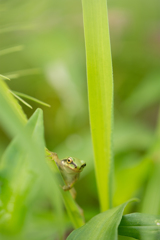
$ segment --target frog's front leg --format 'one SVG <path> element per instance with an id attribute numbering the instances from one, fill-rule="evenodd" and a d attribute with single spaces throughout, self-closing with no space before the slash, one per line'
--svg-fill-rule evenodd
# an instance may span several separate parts
<path id="1" fill-rule="evenodd" d="M 57 153 L 49 151 L 46 147 L 47 152 L 51 155 L 47 155 L 51 157 L 51 160 L 54 160 L 59 167 L 61 161 L 60 160 L 58 157 Z"/>
<path id="2" fill-rule="evenodd" d="M 62 187 L 64 191 L 66 191 L 71 190 L 73 186 L 75 183 L 75 179 L 69 184 L 65 185 Z"/>
<path id="3" fill-rule="evenodd" d="M 69 186 L 65 185 L 62 187 L 64 191 L 70 191 L 71 194 L 74 200 L 76 197 L 77 193 L 75 189 L 76 188 L 71 187 L 73 186 L 67 185 Z"/>
<path id="4" fill-rule="evenodd" d="M 69 185 L 65 185 L 62 187 L 64 191 L 67 191 L 71 189 L 72 187 Z"/>

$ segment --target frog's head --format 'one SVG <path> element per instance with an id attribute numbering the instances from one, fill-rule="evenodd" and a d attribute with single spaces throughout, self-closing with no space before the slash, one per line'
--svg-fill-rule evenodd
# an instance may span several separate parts
<path id="1" fill-rule="evenodd" d="M 62 160 L 63 167 L 64 166 L 76 172 L 81 172 L 84 168 L 86 165 L 86 163 L 82 160 L 77 159 L 79 158 L 72 157 L 68 157 Z"/>

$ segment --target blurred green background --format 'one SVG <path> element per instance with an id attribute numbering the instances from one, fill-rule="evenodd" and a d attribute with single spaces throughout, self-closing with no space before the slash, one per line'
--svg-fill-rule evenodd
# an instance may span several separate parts
<path id="1" fill-rule="evenodd" d="M 41 107 L 44 112 L 45 134 L 46 146 L 52 151 L 57 152 L 60 158 L 70 155 L 86 160 L 87 166 L 76 186 L 77 194 L 77 201 L 83 209 L 86 221 L 99 212 L 99 206 L 94 171 L 93 157 L 89 123 L 85 54 L 82 12 L 81 1 L 70 0 L 66 1 L 58 0 L 29 0 L 25 1 L 15 0 L 0 0 L 0 74 L 10 76 L 11 80 L 6 83 L 12 90 L 24 93 L 32 96 L 50 104 L 51 108 L 40 106 L 36 103 L 27 101 L 33 106 L 33 110 L 23 106 L 28 119 L 37 107 Z M 114 88 L 114 114 L 115 118 L 114 129 L 115 180 L 114 185 L 114 206 L 118 205 L 135 196 L 141 199 L 140 203 L 131 206 L 125 212 L 138 211 L 155 214 L 160 214 L 160 197 L 157 191 L 159 187 L 159 164 L 160 158 L 159 147 L 160 137 L 158 116 L 159 112 L 160 90 L 160 4 L 159 0 L 146 1 L 108 0 L 110 32 L 113 64 Z M 46 235 L 38 236 L 35 230 L 36 239 L 59 239 L 52 236 L 52 228 L 56 219 L 50 214 L 54 212 L 49 201 L 41 194 L 37 194 L 30 212 L 29 224 L 26 217 L 23 227 L 30 226 L 31 231 L 43 223 Z M 1 127 L 0 132 L 0 156 L 11 141 Z M 66 214 L 63 226 L 66 235 L 72 227 Z M 22 45 L 22 50 L 3 54 L 3 50 Z"/>

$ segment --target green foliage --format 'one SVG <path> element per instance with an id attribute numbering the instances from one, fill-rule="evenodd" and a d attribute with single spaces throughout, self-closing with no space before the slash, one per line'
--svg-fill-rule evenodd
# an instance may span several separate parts
<path id="1" fill-rule="evenodd" d="M 138 1 L 116 0 L 107 2 L 108 10 L 105 1 L 88 0 L 80 1 L 71 0 L 67 1 L 55 0 L 30 1 L 10 0 L 0 2 L 0 95 L 0 157 L 2 156 L 0 164 L 0 240 L 47 240 L 71 238 L 79 234 L 88 240 L 90 234 L 94 238 L 101 239 L 101 234 L 107 233 L 106 238 L 125 240 L 135 239 L 150 240 L 160 239 L 159 232 L 160 198 L 159 190 L 160 174 L 160 154 L 159 150 L 160 140 L 159 102 L 160 98 L 159 89 L 160 60 L 159 62 L 159 15 L 158 8 L 159 0 L 145 2 L 140 5 Z M 59 157 L 74 156 L 85 160 L 87 165 L 75 187 L 77 191 L 76 203 L 71 197 L 70 192 L 64 192 L 59 185 L 64 185 L 63 180 L 55 164 L 46 157 L 45 146 L 52 151 L 57 152 Z M 108 24 L 108 16 L 109 20 L 114 74 L 114 112 L 115 116 L 114 131 L 114 181 L 112 185 L 112 111 L 112 70 Z M 50 104 L 52 108 L 37 109 L 35 112 L 23 105 L 24 111 L 10 90 L 21 97 L 32 101 L 33 110 L 40 103 L 37 99 Z M 90 120 L 91 126 L 92 142 L 89 129 L 84 40 L 82 18 L 84 22 L 87 63 Z M 125 202 L 134 197 L 138 197 L 141 201 L 137 204 L 127 204 L 124 210 L 125 214 L 135 211 L 140 213 L 127 214 L 122 217 Z M 106 210 L 112 202 L 113 191 L 113 208 L 99 214 L 99 202 L 101 210 Z M 85 225 L 78 205 L 84 210 Z M 93 149 L 95 160 L 94 170 Z M 70 234 L 73 228 L 77 229 Z M 46 142 L 44 140 L 44 128 Z"/>

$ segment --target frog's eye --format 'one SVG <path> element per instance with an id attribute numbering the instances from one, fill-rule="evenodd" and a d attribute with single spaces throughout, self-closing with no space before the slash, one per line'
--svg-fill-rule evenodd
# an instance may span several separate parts
<path id="1" fill-rule="evenodd" d="M 67 160 L 67 164 L 68 162 L 69 164 L 73 162 L 74 161 L 70 158 L 68 158 Z"/>

